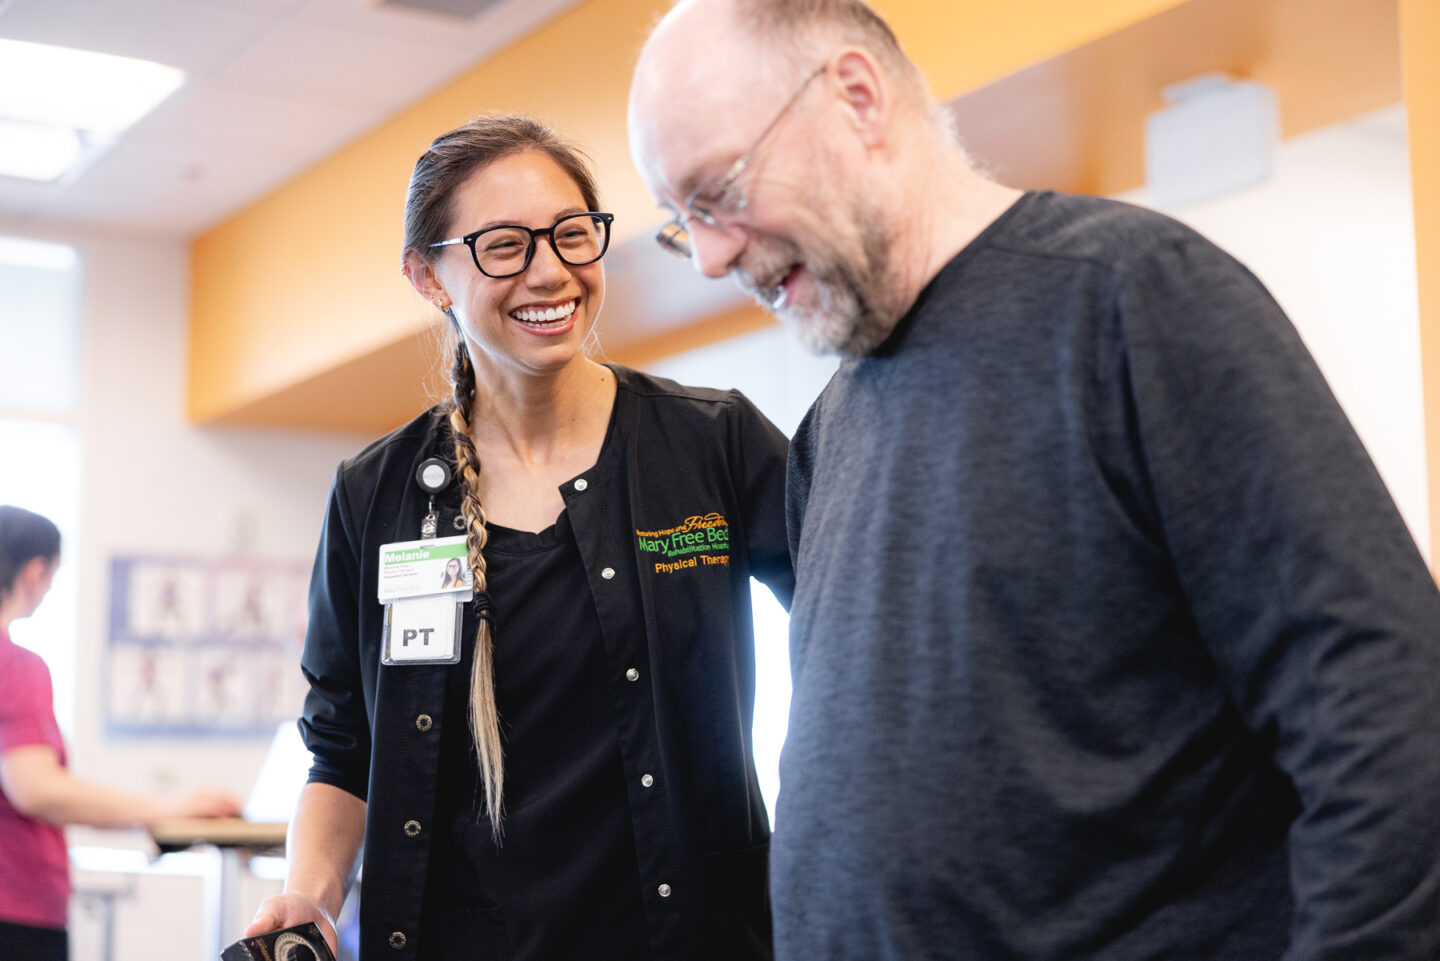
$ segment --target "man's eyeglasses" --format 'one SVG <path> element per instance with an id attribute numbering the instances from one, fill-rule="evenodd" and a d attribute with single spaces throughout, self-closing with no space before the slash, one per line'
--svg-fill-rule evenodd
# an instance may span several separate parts
<path id="1" fill-rule="evenodd" d="M 761 133 L 753 145 L 740 156 L 722 177 L 697 186 L 686 199 L 682 211 L 660 229 L 656 236 L 657 242 L 668 251 L 688 259 L 692 256 L 693 250 L 688 223 L 693 219 L 710 226 L 717 226 L 720 217 L 736 215 L 747 206 L 748 199 L 738 181 L 757 155 L 761 147 L 795 105 L 813 80 L 826 70 L 824 64 L 810 74 Z"/>
<path id="2" fill-rule="evenodd" d="M 587 212 L 558 218 L 550 227 L 533 229 L 518 225 L 500 225 L 428 245 L 433 248 L 464 243 L 469 248 L 476 266 L 484 276 L 498 279 L 522 274 L 532 262 L 538 237 L 544 236 L 559 259 L 569 266 L 584 266 L 600 260 L 608 248 L 613 214 L 600 212 Z"/>

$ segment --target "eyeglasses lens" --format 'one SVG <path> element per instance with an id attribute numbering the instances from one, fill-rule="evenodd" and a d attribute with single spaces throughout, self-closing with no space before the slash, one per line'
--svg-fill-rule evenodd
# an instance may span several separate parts
<path id="1" fill-rule="evenodd" d="M 519 272 L 524 268 L 532 238 L 527 231 L 515 228 L 505 227 L 484 232 L 475 239 L 474 252 L 477 264 L 483 272 L 492 276 L 504 276 Z"/>
<path id="2" fill-rule="evenodd" d="M 552 231 L 552 239 L 561 259 L 572 265 L 578 266 L 591 263 L 600 258 L 606 248 L 608 226 L 604 220 L 587 214 L 582 214 L 563 219 L 555 224 Z"/>

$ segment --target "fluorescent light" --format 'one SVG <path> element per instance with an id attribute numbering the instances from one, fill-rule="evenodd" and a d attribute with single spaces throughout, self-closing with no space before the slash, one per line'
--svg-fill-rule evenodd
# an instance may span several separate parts
<path id="1" fill-rule="evenodd" d="M 73 247 L 65 245 L 14 237 L 0 236 L 0 265 L 56 270 L 70 270 L 76 265 L 77 254 Z"/>
<path id="2" fill-rule="evenodd" d="M 57 180 L 80 160 L 82 145 L 80 135 L 73 129 L 0 119 L 0 175 L 48 182 Z"/>
<path id="3" fill-rule="evenodd" d="M 154 62 L 28 42 L 0 39 L 0 117 L 36 124 L 67 127 L 82 131 L 116 134 L 128 128 L 177 89 L 185 79 L 184 71 Z"/>

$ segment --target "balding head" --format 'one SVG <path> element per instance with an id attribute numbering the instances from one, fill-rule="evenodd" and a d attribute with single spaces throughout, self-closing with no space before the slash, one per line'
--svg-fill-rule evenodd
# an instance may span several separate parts
<path id="1" fill-rule="evenodd" d="M 774 98 L 765 96 L 766 90 L 781 86 L 786 63 L 778 58 L 773 44 L 759 43 L 734 20 L 734 3 L 723 0 L 686 0 L 673 7 L 652 32 L 637 62 L 629 102 L 629 131 L 632 153 L 644 176 L 662 202 L 673 202 L 675 191 L 681 200 L 688 189 L 675 182 L 693 172 L 676 169 L 671 157 L 702 160 L 706 146 L 722 147 L 727 131 L 743 139 L 749 118 L 759 118 Z"/>
<path id="2" fill-rule="evenodd" d="M 670 51 L 674 56 L 703 58 L 715 55 L 714 45 L 724 31 L 739 31 L 752 56 L 770 62 L 789 62 L 794 70 L 804 72 L 828 49 L 845 43 L 870 51 L 893 77 L 910 88 L 908 92 L 924 97 L 925 85 L 921 73 L 906 56 L 892 30 L 872 8 L 860 0 L 679 0 L 659 22 L 642 52 L 641 65 Z"/>
<path id="3" fill-rule="evenodd" d="M 936 127 L 924 83 L 882 20 L 858 0 L 680 0 L 656 26 L 638 59 L 629 106 L 629 136 L 634 160 L 656 199 L 680 216 L 671 238 L 687 234 L 694 264 L 709 276 L 733 275 L 817 351 L 860 352 L 875 344 L 902 314 L 909 287 L 893 260 L 926 197 L 903 195 L 930 158 L 924 145 L 949 138 Z"/>
<path id="4" fill-rule="evenodd" d="M 929 98 L 921 73 L 903 52 L 892 31 L 870 7 L 858 0 L 680 0 L 658 23 L 643 48 L 636 67 L 630 98 L 630 138 L 632 153 L 652 187 L 670 184 L 650 180 L 661 172 L 652 161 L 672 153 L 688 157 L 703 146 L 721 147 L 728 129 L 749 131 L 746 120 L 762 123 L 802 80 L 838 48 L 849 45 L 869 53 L 884 74 L 893 96 L 928 116 Z"/>

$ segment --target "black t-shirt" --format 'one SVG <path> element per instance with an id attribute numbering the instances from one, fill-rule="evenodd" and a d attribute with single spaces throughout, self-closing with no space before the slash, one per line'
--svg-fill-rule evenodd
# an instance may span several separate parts
<path id="1" fill-rule="evenodd" d="M 612 688 L 604 662 L 600 626 L 576 541 L 566 513 L 539 535 L 488 524 L 487 580 L 495 606 L 495 683 L 505 754 L 503 844 L 493 842 L 468 725 L 448 724 L 442 740 L 436 836 L 427 877 L 427 903 L 436 961 L 489 959 L 644 959 L 649 957 L 636 856 L 620 756 Z M 463 660 L 446 673 L 445 712 L 451 718 L 467 717 L 474 637 L 465 639 Z"/>

